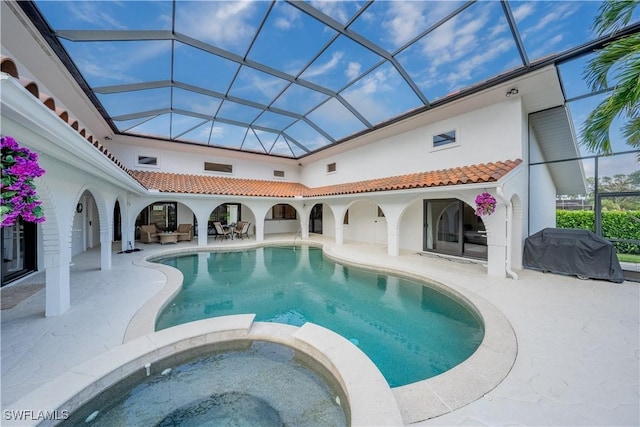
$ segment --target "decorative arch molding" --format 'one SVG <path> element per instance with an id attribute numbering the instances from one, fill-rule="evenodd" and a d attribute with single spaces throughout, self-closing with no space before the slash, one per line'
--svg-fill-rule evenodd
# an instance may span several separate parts
<path id="1" fill-rule="evenodd" d="M 98 211 L 98 218 L 101 233 L 108 229 L 109 231 L 112 224 L 112 213 L 107 207 L 107 203 L 105 195 L 98 188 L 91 184 L 86 184 L 80 188 L 75 197 L 75 204 L 79 203 L 80 199 L 85 191 L 91 194 L 96 204 Z M 73 217 L 69 220 L 71 221 L 70 225 L 73 225 Z"/>
<path id="2" fill-rule="evenodd" d="M 74 198 L 75 202 L 74 206 L 78 203 L 80 199 L 85 192 L 89 193 L 92 197 L 96 205 L 97 210 L 99 229 L 100 255 L 100 267 L 103 271 L 111 269 L 112 263 L 112 237 L 113 209 L 109 209 L 115 202 L 114 196 L 108 196 L 94 184 L 86 184 L 79 189 Z M 74 213 L 70 218 L 71 223 L 70 228 L 71 230 L 74 219 Z"/>
<path id="3" fill-rule="evenodd" d="M 42 234 L 43 251 L 45 254 L 50 253 L 59 253 L 61 249 L 62 238 L 55 200 L 48 185 L 45 173 L 42 177 L 36 179 L 36 183 L 37 193 L 42 203 L 41 205 L 46 218 L 45 222 L 41 223 L 40 227 Z M 71 236 L 69 233 L 69 240 Z"/>

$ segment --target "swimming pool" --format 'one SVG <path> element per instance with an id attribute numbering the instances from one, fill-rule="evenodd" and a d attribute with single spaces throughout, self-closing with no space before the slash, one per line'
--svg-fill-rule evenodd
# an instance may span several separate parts
<path id="1" fill-rule="evenodd" d="M 450 369 L 468 358 L 481 343 L 484 335 L 482 324 L 471 308 L 456 299 L 418 281 L 338 264 L 323 256 L 322 249 L 309 246 L 267 246 L 248 250 L 225 252 L 203 252 L 159 258 L 153 261 L 178 268 L 184 275 L 183 289 L 158 317 L 157 330 L 204 318 L 243 313 L 256 313 L 256 321 L 277 322 L 298 326 L 306 322 L 312 322 L 337 332 L 354 343 L 376 364 L 391 386 L 399 386 L 430 378 Z"/>

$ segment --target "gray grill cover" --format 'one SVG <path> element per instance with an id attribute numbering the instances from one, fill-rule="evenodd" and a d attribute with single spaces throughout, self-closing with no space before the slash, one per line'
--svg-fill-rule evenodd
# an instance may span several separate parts
<path id="1" fill-rule="evenodd" d="M 546 228 L 528 237 L 525 241 L 523 260 L 523 264 L 525 268 L 536 270 L 596 279 L 602 279 L 620 283 L 624 281 L 623 273 L 616 255 L 616 250 L 612 243 L 587 230 Z"/>

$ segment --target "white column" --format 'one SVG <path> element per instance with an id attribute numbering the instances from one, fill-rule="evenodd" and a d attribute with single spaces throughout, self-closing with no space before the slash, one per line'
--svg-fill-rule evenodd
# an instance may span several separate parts
<path id="1" fill-rule="evenodd" d="M 198 227 L 198 246 L 206 246 L 208 243 L 208 214 L 207 217 L 202 217 L 201 219 L 198 215 Z"/>
<path id="2" fill-rule="evenodd" d="M 344 241 L 344 230 L 343 226 L 342 221 L 336 223 L 335 228 L 335 244 L 338 245 L 343 245 Z"/>
<path id="3" fill-rule="evenodd" d="M 506 227 L 506 209 L 502 208 L 502 203 L 491 216 L 485 216 L 483 219 L 487 232 L 488 259 L 487 260 L 487 274 L 491 276 L 506 277 L 507 240 Z"/>
<path id="4" fill-rule="evenodd" d="M 70 307 L 70 280 L 69 267 L 70 259 L 58 253 L 45 253 L 45 262 L 46 300 L 45 312 L 45 316 L 57 316 L 67 311 Z"/>
<path id="5" fill-rule="evenodd" d="M 261 221 L 256 220 L 255 228 L 255 232 L 256 242 L 260 242 L 264 240 L 264 219 Z"/>
<path id="6" fill-rule="evenodd" d="M 101 254 L 101 270 L 110 270 L 112 266 L 112 243 L 111 230 L 103 230 L 100 232 Z"/>
<path id="7" fill-rule="evenodd" d="M 488 253 L 487 274 L 491 276 L 504 277 L 506 276 L 506 246 L 503 244 L 494 244 L 488 243 Z"/>
<path id="8" fill-rule="evenodd" d="M 399 224 L 395 223 L 392 224 L 387 217 L 388 224 L 387 225 L 387 235 L 388 255 L 393 256 L 399 256 Z"/>
<path id="9" fill-rule="evenodd" d="M 329 204 L 334 214 L 335 226 L 335 245 L 344 245 L 344 227 L 343 223 L 345 214 L 347 210 L 347 206 L 343 205 Z"/>
<path id="10" fill-rule="evenodd" d="M 400 225 L 401 214 L 405 206 L 405 202 L 398 201 L 385 203 L 378 204 L 384 210 L 387 227 L 387 253 L 391 256 L 398 256 L 400 243 L 399 241 Z"/>
<path id="11" fill-rule="evenodd" d="M 305 207 L 304 206 L 301 210 L 300 226 L 301 228 L 301 238 L 304 239 L 308 239 L 309 237 L 309 218 L 310 210 Z"/>

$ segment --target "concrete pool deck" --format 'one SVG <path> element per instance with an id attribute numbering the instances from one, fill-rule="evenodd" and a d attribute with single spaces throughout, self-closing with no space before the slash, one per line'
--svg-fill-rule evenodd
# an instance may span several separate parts
<path id="1" fill-rule="evenodd" d="M 489 277 L 480 265 L 405 252 L 398 257 L 387 257 L 386 248 L 346 242 L 343 246 L 327 246 L 332 256 L 357 264 L 368 264 L 390 270 L 400 270 L 429 277 L 444 284 L 453 284 L 464 292 L 479 295 L 502 312 L 515 331 L 518 346 L 515 364 L 504 380 L 482 397 L 448 414 L 422 421 L 412 416 L 418 425 L 640 425 L 640 285 L 631 281 L 618 284 L 602 281 L 586 280 L 526 270 L 518 271 L 519 280 Z M 167 277 L 161 272 L 135 265 L 133 261 L 168 249 L 158 244 L 138 245 L 142 252 L 113 255 L 113 268 L 107 272 L 99 270 L 99 249 L 93 249 L 74 257 L 71 269 L 71 309 L 61 316 L 44 318 L 44 290 L 33 294 L 11 309 L 1 312 L 2 409 L 6 408 L 28 393 L 92 358 L 121 345 L 130 321 L 138 311 L 164 287 Z M 407 401 L 396 393 L 396 397 L 405 417 L 421 410 L 422 402 L 413 400 Z M 209 241 L 212 247 L 238 247 L 255 241 Z M 44 274 L 38 273 L 13 286 L 44 283 Z M 314 235 L 310 240 L 329 245 L 330 240 Z M 177 248 L 195 247 L 195 242 L 179 242 Z M 272 236 L 264 242 L 286 239 L 290 236 Z M 47 411 L 52 408 L 21 408 Z M 458 384 L 463 394 L 467 384 Z M 2 425 L 11 425 L 4 415 Z"/>

